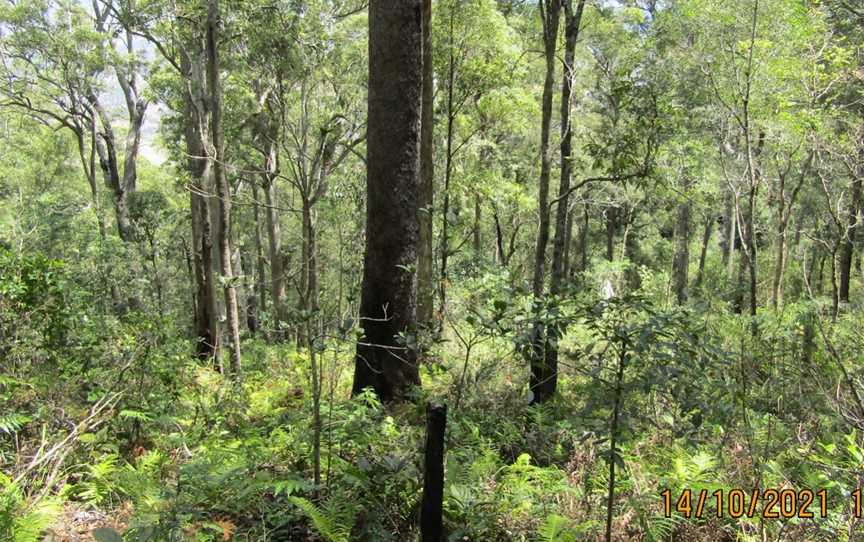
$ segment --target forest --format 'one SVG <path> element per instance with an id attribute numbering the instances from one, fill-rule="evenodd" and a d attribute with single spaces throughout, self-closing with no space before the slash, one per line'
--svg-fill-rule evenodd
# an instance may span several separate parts
<path id="1" fill-rule="evenodd" d="M 864 542 L 864 230 L 864 3 L 860 0 L 0 0 L 0 542 L 622 542 Z"/>

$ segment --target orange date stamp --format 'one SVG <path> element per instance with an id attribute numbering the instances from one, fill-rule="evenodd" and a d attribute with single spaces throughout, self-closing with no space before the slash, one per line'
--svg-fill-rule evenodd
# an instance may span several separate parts
<path id="1" fill-rule="evenodd" d="M 719 518 L 728 517 L 735 519 L 744 517 L 749 518 L 760 517 L 766 519 L 817 518 L 827 518 L 829 509 L 829 498 L 826 490 L 762 489 L 757 488 L 752 490 L 736 489 L 727 490 L 719 489 L 710 493 L 707 489 L 697 490 L 685 489 L 675 496 L 669 488 L 660 492 L 662 511 L 665 517 L 671 517 L 674 512 L 688 518 L 700 519 L 711 516 Z M 862 518 L 862 492 L 860 487 L 851 492 L 851 512 L 857 518 Z"/>

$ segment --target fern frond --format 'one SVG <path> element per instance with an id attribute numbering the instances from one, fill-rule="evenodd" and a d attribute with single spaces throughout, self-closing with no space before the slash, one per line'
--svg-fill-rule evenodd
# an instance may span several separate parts
<path id="1" fill-rule="evenodd" d="M 30 506 L 29 509 L 20 514 L 15 518 L 12 530 L 12 542 L 37 542 L 41 540 L 41 536 L 54 522 L 61 512 L 62 508 L 58 500 L 49 498 L 38 502 Z"/>
<path id="2" fill-rule="evenodd" d="M 0 416 L 0 432 L 11 435 L 19 431 L 23 426 L 33 419 L 25 414 L 15 413 L 13 412 Z"/>
<path id="3" fill-rule="evenodd" d="M 356 508 L 338 499 L 331 499 L 327 507 L 321 507 L 302 497 L 290 497 L 290 501 L 302 511 L 310 520 L 317 531 L 329 542 L 348 542 L 356 515 Z"/>
<path id="4" fill-rule="evenodd" d="M 570 520 L 565 517 L 555 514 L 550 514 L 545 520 L 538 530 L 538 535 L 541 542 L 576 542 L 575 534 L 572 529 Z"/>

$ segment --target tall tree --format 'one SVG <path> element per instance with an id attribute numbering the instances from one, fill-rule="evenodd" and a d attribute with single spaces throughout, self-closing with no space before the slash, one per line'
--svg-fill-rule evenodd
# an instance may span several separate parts
<path id="1" fill-rule="evenodd" d="M 368 89 L 366 242 L 360 312 L 363 335 L 357 344 L 353 390 L 355 394 L 370 386 L 383 401 L 406 399 L 411 386 L 420 385 L 416 348 L 416 273 L 419 226 L 418 222 L 423 72 L 422 49 L 422 0 L 371 0 L 369 6 L 369 78 Z"/>
<path id="2" fill-rule="evenodd" d="M 114 193 L 118 230 L 121 238 L 127 242 L 135 239 L 133 226 L 130 219 L 129 202 L 137 187 L 137 165 L 145 116 L 149 103 L 140 86 L 142 62 L 136 51 L 136 39 L 130 26 L 126 24 L 126 18 L 119 13 L 111 0 L 93 0 L 94 24 L 97 31 L 104 36 L 103 44 L 123 95 L 127 116 L 127 126 L 123 152 L 123 164 L 122 173 L 118 166 L 118 147 L 109 116 L 96 93 L 91 91 L 90 100 L 101 122 L 104 145 L 96 147 L 108 185 Z M 109 27 L 112 13 L 116 21 L 113 28 Z M 123 39 L 118 39 L 113 36 L 118 34 Z"/>
<path id="3" fill-rule="evenodd" d="M 550 231 L 549 187 L 552 157 L 550 147 L 551 124 L 559 23 L 560 25 L 561 0 L 541 0 L 538 4 L 542 25 L 545 67 L 545 75 L 541 105 L 540 166 L 538 204 L 538 226 L 534 254 L 532 287 L 535 318 L 532 334 L 532 344 L 530 348 L 530 388 L 533 394 L 532 402 L 539 403 L 549 398 L 549 387 L 551 383 L 546 367 L 545 354 L 545 327 L 540 319 L 541 309 L 544 303 L 544 295 L 546 255 Z"/>
<path id="4" fill-rule="evenodd" d="M 569 201 L 573 159 L 573 131 L 571 113 L 575 65 L 575 49 L 578 38 L 585 0 L 579 0 L 574 12 L 572 0 L 565 0 L 564 6 L 565 18 L 564 36 L 566 41 L 562 71 L 561 112 L 561 169 L 556 211 L 555 230 L 549 292 L 553 298 L 560 294 L 566 278 L 566 258 L 569 251 L 568 240 L 568 230 L 572 224 L 569 220 Z M 554 325 L 547 330 L 543 375 L 535 392 L 535 400 L 542 401 L 553 395 L 557 389 L 558 355 L 557 341 L 559 333 Z"/>
<path id="5" fill-rule="evenodd" d="M 220 267 L 226 307 L 228 332 L 230 341 L 231 371 L 235 378 L 240 377 L 241 361 L 238 300 L 232 264 L 231 219 L 231 195 L 225 170 L 225 151 L 222 119 L 223 111 L 222 90 L 220 76 L 218 38 L 221 21 L 219 0 L 208 0 L 206 41 L 207 81 L 209 93 L 209 102 L 211 139 L 208 151 L 208 155 L 212 164 L 213 179 L 219 203 L 219 217 L 218 238 Z"/>
<path id="6" fill-rule="evenodd" d="M 214 258 L 212 218 L 207 196 L 209 192 L 210 165 L 205 146 L 208 130 L 207 123 L 203 45 L 199 35 L 190 39 L 180 53 L 179 72 L 185 83 L 182 93 L 184 138 L 186 147 L 192 231 L 192 255 L 194 284 L 196 292 L 195 322 L 196 354 L 200 359 L 214 359 L 218 354 L 220 335 L 218 326 L 215 279 L 212 262 Z"/>

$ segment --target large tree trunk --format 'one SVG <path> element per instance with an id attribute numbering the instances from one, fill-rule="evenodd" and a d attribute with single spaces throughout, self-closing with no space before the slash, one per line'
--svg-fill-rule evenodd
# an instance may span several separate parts
<path id="1" fill-rule="evenodd" d="M 280 126 L 279 122 L 281 102 L 261 86 L 256 89 L 256 97 L 262 109 L 253 124 L 254 138 L 259 142 L 258 149 L 263 159 L 261 179 L 264 196 L 264 223 L 267 239 L 267 259 L 269 263 L 270 279 L 269 287 L 271 300 L 273 323 L 270 338 L 280 341 L 285 340 L 288 311 L 286 300 L 287 290 L 285 276 L 285 259 L 282 253 L 282 246 L 278 191 L 276 182 L 279 171 L 279 154 Z M 261 309 L 265 311 L 264 288 L 262 284 L 261 293 Z"/>
<path id="2" fill-rule="evenodd" d="M 125 37 L 125 56 L 118 55 L 113 67 L 119 85 L 124 96 L 127 113 L 128 125 L 125 142 L 122 180 L 115 188 L 115 195 L 118 219 L 118 224 L 123 240 L 130 241 L 134 236 L 134 231 L 129 216 L 128 204 L 129 196 L 137 190 L 137 163 L 145 114 L 149 104 L 142 95 L 139 88 L 139 64 L 136 56 L 134 35 L 130 30 L 126 28 Z"/>
<path id="3" fill-rule="evenodd" d="M 218 232 L 220 263 L 224 292 L 228 331 L 231 344 L 231 372 L 235 378 L 239 378 L 241 369 L 241 358 L 239 324 L 238 301 L 232 266 L 231 227 L 231 196 L 225 171 L 224 148 L 222 120 L 222 97 L 217 36 L 218 27 L 220 23 L 219 0 L 208 0 L 207 33 L 206 37 L 208 90 L 210 95 L 210 113 L 212 149 L 208 154 L 211 158 L 215 185 L 219 201 L 219 228 Z"/>
<path id="4" fill-rule="evenodd" d="M 550 375 L 546 367 L 545 350 L 546 342 L 544 325 L 540 318 L 545 301 L 544 290 L 546 254 L 550 231 L 549 187 L 551 166 L 550 137 L 558 29 L 560 20 L 561 0 L 540 0 L 539 5 L 543 28 L 545 67 L 546 67 L 541 106 L 541 131 L 540 152 L 541 162 L 539 182 L 538 209 L 538 226 L 534 257 L 532 287 L 535 318 L 532 334 L 532 344 L 530 352 L 530 388 L 533 393 L 532 403 L 541 403 L 550 397 Z"/>
<path id="5" fill-rule="evenodd" d="M 416 321 L 416 277 L 413 270 L 417 263 L 419 224 L 420 142 L 423 76 L 422 64 L 422 0 L 371 0 L 369 7 L 369 82 L 368 107 L 366 244 L 360 313 L 364 334 L 358 343 L 352 392 L 356 394 L 369 387 L 385 402 L 406 399 L 410 388 L 420 384 L 415 345 Z"/>
<path id="6" fill-rule="evenodd" d="M 206 123 L 203 103 L 204 83 L 203 68 L 199 57 L 191 58 L 184 53 L 181 57 L 181 67 L 188 87 L 184 93 L 184 132 L 187 156 L 187 167 L 190 177 L 190 204 L 192 228 L 192 255 L 196 292 L 196 313 L 195 317 L 196 337 L 196 355 L 203 360 L 216 358 L 218 354 L 219 336 L 217 324 L 214 278 L 211 265 L 213 248 L 211 220 L 209 206 L 205 197 L 209 189 L 209 168 L 202 130 L 206 128 Z M 196 51 L 190 46 L 190 54 L 200 53 L 200 48 Z"/>
<path id="7" fill-rule="evenodd" d="M 125 143 L 124 167 L 121 184 L 115 194 L 118 222 L 122 240 L 128 241 L 134 239 L 134 230 L 129 215 L 128 203 L 130 195 L 137 190 L 137 161 L 139 153 L 143 123 L 148 103 L 145 99 L 137 98 L 128 102 L 129 126 Z"/>
<path id="8" fill-rule="evenodd" d="M 422 24 L 423 52 L 423 81 L 421 123 L 421 174 L 419 212 L 420 223 L 417 272 L 418 287 L 417 300 L 417 314 L 418 324 L 427 328 L 431 327 L 434 310 L 433 234 L 434 174 L 434 153 L 433 138 L 434 118 L 433 105 L 434 95 L 431 28 L 432 0 L 422 0 L 423 16 Z"/>
<path id="9" fill-rule="evenodd" d="M 565 13 L 565 49 L 563 69 L 561 103 L 561 170 L 558 200 L 556 210 L 556 219 L 550 282 L 550 294 L 553 299 L 560 293 L 566 278 L 566 257 L 568 250 L 568 233 L 569 197 L 572 166 L 572 129 L 571 120 L 573 73 L 575 50 L 585 0 L 579 0 L 575 14 L 572 8 L 572 0 L 566 0 L 564 5 Z M 536 389 L 532 388 L 535 402 L 544 402 L 553 396 L 557 389 L 558 365 L 558 330 L 556 325 L 546 329 L 545 362 L 541 370 L 542 375 L 537 384 Z"/>
<path id="10" fill-rule="evenodd" d="M 681 176 L 680 184 L 685 200 L 678 204 L 674 236 L 675 234 L 676 249 L 673 261 L 673 288 L 678 305 L 683 304 L 687 301 L 687 294 L 689 263 L 689 255 L 691 211 L 691 204 L 688 192 L 690 187 L 691 181 L 686 173 Z"/>

